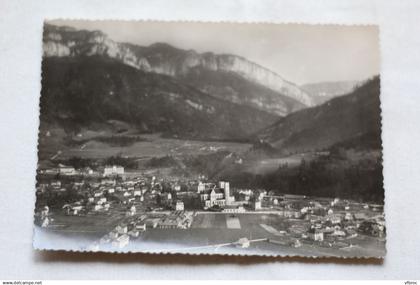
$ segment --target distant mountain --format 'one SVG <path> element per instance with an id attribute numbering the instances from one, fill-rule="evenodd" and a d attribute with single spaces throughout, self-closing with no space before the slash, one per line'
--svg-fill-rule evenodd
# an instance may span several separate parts
<path id="1" fill-rule="evenodd" d="M 41 122 L 61 125 L 70 130 L 76 130 L 81 127 L 99 123 L 104 123 L 109 120 L 119 120 L 134 126 L 141 132 L 162 132 L 164 135 L 197 139 L 238 140 L 246 139 L 251 133 L 263 128 L 278 119 L 278 116 L 250 107 L 225 101 L 209 95 L 166 75 L 146 72 L 132 67 L 114 59 L 97 56 L 79 56 L 75 57 L 48 57 L 43 60 L 42 69 Z"/>
<path id="2" fill-rule="evenodd" d="M 299 86 L 306 92 L 310 95 L 315 105 L 319 105 L 335 97 L 345 95 L 353 91 L 357 86 L 363 83 L 359 81 L 334 81 L 332 82 L 326 82 L 312 83 Z"/>
<path id="3" fill-rule="evenodd" d="M 164 43 L 157 43 L 146 47 L 125 43 L 117 43 L 110 39 L 103 33 L 99 31 L 92 31 L 78 30 L 67 27 L 61 27 L 45 24 L 43 47 L 45 57 L 89 56 L 98 55 L 109 57 L 142 71 L 168 75 L 177 79 L 213 96 L 223 100 L 252 107 L 278 115 L 282 116 L 315 104 L 310 96 L 304 91 L 293 83 L 289 82 L 270 70 L 239 56 L 225 54 L 219 55 L 211 53 L 198 53 L 193 50 L 184 50 L 176 48 Z"/>
<path id="4" fill-rule="evenodd" d="M 366 147 L 379 149 L 381 146 L 381 141 L 380 132 L 381 128 L 380 105 L 379 97 L 380 91 L 380 82 L 379 77 L 375 77 L 354 90 L 354 91 L 347 95 L 335 98 L 319 106 L 314 107 L 299 111 L 282 118 L 259 134 L 259 138 L 270 144 L 284 153 L 290 153 L 325 149 L 335 145 L 345 145 L 360 148 Z"/>

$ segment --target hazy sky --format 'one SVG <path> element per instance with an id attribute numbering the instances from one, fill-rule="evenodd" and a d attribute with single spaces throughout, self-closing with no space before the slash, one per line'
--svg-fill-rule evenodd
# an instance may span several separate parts
<path id="1" fill-rule="evenodd" d="M 52 24 L 72 26 L 78 29 L 100 30 L 107 34 L 113 40 L 121 42 L 128 42 L 140 45 L 149 45 L 156 42 L 165 42 L 182 49 L 193 49 L 200 52 L 230 53 L 242 56 L 274 71 L 286 79 L 298 84 L 326 81 L 353 80 L 362 80 L 379 73 L 380 65 L 378 35 L 378 29 L 374 26 L 305 25 L 289 24 L 250 24 L 172 22 L 114 21 L 51 21 Z"/>

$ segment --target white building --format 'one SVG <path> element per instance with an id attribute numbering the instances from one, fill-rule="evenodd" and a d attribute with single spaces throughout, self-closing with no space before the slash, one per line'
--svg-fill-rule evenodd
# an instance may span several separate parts
<path id="1" fill-rule="evenodd" d="M 99 204 L 95 204 L 97 205 L 94 205 L 94 210 L 97 211 L 102 209 L 103 207 L 103 206 Z"/>
<path id="2" fill-rule="evenodd" d="M 245 212 L 245 208 L 242 206 L 226 206 L 223 210 L 222 212 L 227 213 L 243 213 Z"/>
<path id="3" fill-rule="evenodd" d="M 120 166 L 112 165 L 114 166 L 106 166 L 104 169 L 103 177 L 104 176 L 122 175 L 124 175 L 124 167 Z"/>
<path id="4" fill-rule="evenodd" d="M 61 186 L 61 181 L 53 181 L 49 184 L 53 187 L 56 188 L 60 188 Z"/>
<path id="5" fill-rule="evenodd" d="M 129 243 L 129 236 L 126 234 L 124 234 L 120 236 L 112 242 L 112 246 L 120 248 L 122 248 L 128 245 Z"/>
<path id="6" fill-rule="evenodd" d="M 216 205 L 220 206 L 229 205 L 234 201 L 234 197 L 230 196 L 230 187 L 229 182 L 221 181 L 218 184 L 219 187 L 213 186 L 213 188 L 209 190 L 202 192 L 200 196 L 202 202 L 206 205 L 204 206 L 208 208 L 213 206 Z"/>
<path id="7" fill-rule="evenodd" d="M 49 213 L 49 208 L 48 206 L 44 206 L 43 210 L 41 212 L 41 218 L 43 219 L 47 217 L 48 217 Z"/>
<path id="8" fill-rule="evenodd" d="M 209 208 L 216 205 L 219 206 L 224 206 L 226 203 L 224 192 L 219 189 L 218 190 L 215 186 L 213 189 L 206 191 L 200 195 L 201 201 L 205 203 L 204 204 L 206 208 Z"/>
<path id="9" fill-rule="evenodd" d="M 330 221 L 334 226 L 334 224 L 338 224 L 341 223 L 342 219 L 341 215 L 339 214 L 328 214 L 326 217 L 328 221 Z"/>
<path id="10" fill-rule="evenodd" d="M 249 242 L 248 238 L 244 237 L 242 238 L 241 238 L 236 242 L 236 246 L 242 248 L 248 248 L 250 245 L 250 240 Z"/>
<path id="11" fill-rule="evenodd" d="M 105 197 L 100 197 L 97 202 L 97 204 L 101 204 L 101 205 L 107 202 L 107 198 Z"/>
<path id="12" fill-rule="evenodd" d="M 254 201 L 253 206 L 254 210 L 261 210 L 262 206 L 261 205 L 261 200 L 258 200 L 258 199 Z"/>
<path id="13" fill-rule="evenodd" d="M 316 241 L 323 241 L 324 239 L 324 233 L 322 231 L 315 229 L 311 229 L 308 233 L 308 237 L 313 240 Z"/>
<path id="14" fill-rule="evenodd" d="M 221 181 L 220 180 L 219 185 L 220 189 L 223 189 L 225 197 L 226 203 L 226 205 L 230 205 L 234 200 L 234 197 L 230 195 L 230 184 L 229 182 Z"/>
<path id="15" fill-rule="evenodd" d="M 127 233 L 128 230 L 127 225 L 120 224 L 122 225 L 118 225 L 115 229 L 118 234 L 123 234 Z"/>
<path id="16" fill-rule="evenodd" d="M 138 223 L 140 224 L 136 224 L 136 230 L 141 231 L 146 231 L 146 224 L 144 223 Z"/>
<path id="17" fill-rule="evenodd" d="M 117 239 L 119 235 L 117 231 L 113 231 L 109 233 L 109 237 L 112 239 Z"/>
<path id="18" fill-rule="evenodd" d="M 197 186 L 197 193 L 201 193 L 205 191 L 206 189 L 205 184 L 200 181 Z"/>
<path id="19" fill-rule="evenodd" d="M 219 181 L 219 187 L 220 189 L 224 189 L 225 195 L 226 197 L 230 197 L 230 186 L 229 182 L 221 181 Z"/>
<path id="20" fill-rule="evenodd" d="M 128 216 L 132 216 L 136 214 L 136 207 L 133 205 L 132 205 L 127 213 Z"/>
<path id="21" fill-rule="evenodd" d="M 178 211 L 184 211 L 184 203 L 181 201 L 177 201 L 176 203 L 175 210 Z"/>
<path id="22" fill-rule="evenodd" d="M 343 219 L 350 221 L 348 220 L 353 220 L 353 214 L 349 212 L 345 214 L 345 218 Z"/>
<path id="23" fill-rule="evenodd" d="M 74 167 L 73 167 L 62 165 L 60 163 L 59 168 L 59 173 L 62 175 L 75 175 L 76 173 L 76 169 L 75 171 Z"/>

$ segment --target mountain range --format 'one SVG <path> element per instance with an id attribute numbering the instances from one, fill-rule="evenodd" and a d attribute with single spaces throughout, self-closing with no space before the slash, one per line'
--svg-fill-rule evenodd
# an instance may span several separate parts
<path id="1" fill-rule="evenodd" d="M 317 106 L 335 97 L 345 95 L 353 91 L 357 87 L 364 83 L 360 81 L 333 81 L 331 82 L 320 82 L 301 85 L 300 88 L 307 92 L 311 97 L 313 101 Z"/>
<path id="2" fill-rule="evenodd" d="M 145 72 L 112 60 L 94 56 L 88 57 L 74 57 L 48 58 L 43 61 L 41 109 L 41 121 L 49 123 L 57 123 L 75 130 L 79 127 L 88 126 L 94 123 L 105 123 L 110 120 L 120 120 L 134 126 L 141 132 L 160 132 L 168 136 L 198 139 L 225 140 L 243 140 L 253 132 L 258 130 L 270 122 L 274 122 L 278 117 L 272 114 L 243 105 L 236 104 L 213 97 L 187 85 L 183 85 L 170 76 Z"/>
<path id="3" fill-rule="evenodd" d="M 204 174 L 213 179 L 227 180 L 238 187 L 249 188 L 262 188 L 278 192 L 318 196 L 351 198 L 383 202 L 381 154 L 380 80 L 379 75 L 363 82 L 324 82 L 299 86 L 288 81 L 268 69 L 237 55 L 206 53 L 180 49 L 165 43 L 157 43 L 147 46 L 116 42 L 100 31 L 89 31 L 46 24 L 43 37 L 42 84 L 40 104 L 40 124 L 39 157 L 67 159 L 60 153 L 67 152 L 87 155 L 94 148 L 108 156 L 116 148 L 125 149 L 145 141 L 160 151 L 149 155 L 147 148 L 143 158 L 138 152 L 120 158 L 132 168 L 139 167 L 139 158 L 148 168 L 170 168 L 174 175 L 193 175 Z M 206 151 L 209 141 L 231 146 L 210 152 Z M 169 155 L 166 149 L 179 149 L 168 145 L 181 144 L 192 151 L 177 151 Z M 195 143 L 201 147 L 192 148 Z"/>
<path id="4" fill-rule="evenodd" d="M 160 132 L 167 136 L 192 139 L 231 140 L 248 140 L 257 138 L 273 148 L 285 153 L 325 149 L 337 144 L 354 140 L 365 143 L 380 140 L 379 76 L 364 83 L 350 82 L 327 82 L 299 87 L 267 69 L 240 56 L 223 54 L 199 53 L 193 50 L 183 50 L 164 43 L 158 43 L 146 46 L 115 42 L 100 31 L 89 31 L 46 24 L 43 37 L 44 56 L 42 66 L 41 121 L 75 129 L 95 123 L 104 123 L 110 120 L 120 120 L 134 126 L 141 132 Z"/>
<path id="5" fill-rule="evenodd" d="M 223 100 L 248 106 L 277 115 L 283 116 L 300 109 L 313 106 L 314 102 L 308 94 L 296 85 L 284 79 L 274 72 L 268 69 L 239 56 L 227 54 L 199 53 L 193 50 L 182 50 L 164 43 L 156 43 L 149 46 L 142 46 L 126 43 L 117 43 L 100 31 L 77 30 L 69 27 L 63 27 L 46 24 L 44 29 L 43 42 L 43 57 L 70 57 L 99 55 L 97 56 L 105 56 L 142 71 L 172 76 L 185 84 L 190 85 L 201 91 Z"/>

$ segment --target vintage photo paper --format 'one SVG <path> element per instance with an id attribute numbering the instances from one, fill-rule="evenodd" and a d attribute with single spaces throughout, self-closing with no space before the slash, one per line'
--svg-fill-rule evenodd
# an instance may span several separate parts
<path id="1" fill-rule="evenodd" d="M 377 26 L 179 22 L 53 20 L 45 22 L 43 32 L 42 81 L 34 226 L 34 245 L 35 249 L 52 250 L 289 256 L 332 257 L 384 257 L 386 232 L 384 216 L 384 198 L 381 132 L 379 31 Z"/>

